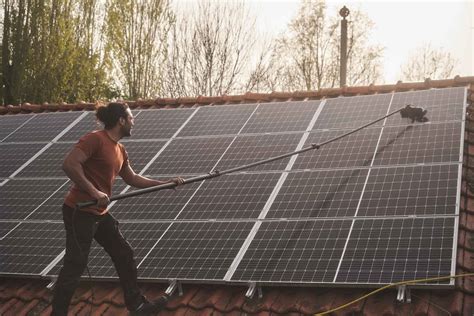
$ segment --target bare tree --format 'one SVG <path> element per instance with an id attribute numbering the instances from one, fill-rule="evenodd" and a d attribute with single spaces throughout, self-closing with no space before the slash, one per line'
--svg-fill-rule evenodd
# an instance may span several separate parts
<path id="1" fill-rule="evenodd" d="M 444 79 L 453 76 L 454 70 L 458 63 L 458 62 L 450 53 L 441 48 L 435 48 L 428 44 L 424 44 L 413 52 L 405 63 L 402 65 L 401 70 L 402 74 L 401 79 L 405 81 L 422 81 L 427 78 L 436 79 Z"/>
<path id="2" fill-rule="evenodd" d="M 179 96 L 220 95 L 235 92 L 242 84 L 246 66 L 251 58 L 253 46 L 256 40 L 254 27 L 255 19 L 251 17 L 243 2 L 222 2 L 209 0 L 196 2 L 193 8 L 179 14 L 173 29 L 166 81 L 166 94 L 175 97 Z"/>
<path id="3" fill-rule="evenodd" d="M 296 16 L 289 25 L 289 32 L 280 37 L 275 41 L 270 60 L 266 65 L 266 72 L 265 82 L 259 86 L 259 90 L 264 91 L 281 90 L 285 91 L 306 90 L 314 90 L 326 87 L 339 86 L 340 19 L 336 16 L 331 18 L 327 16 L 327 9 L 324 1 L 304 0 Z M 347 81 L 349 85 L 355 85 L 372 83 L 381 77 L 381 64 L 382 48 L 368 43 L 369 34 L 373 24 L 367 16 L 360 11 L 354 10 L 349 17 L 348 48 L 348 76 Z"/>
<path id="4" fill-rule="evenodd" d="M 107 28 L 108 46 L 114 70 L 113 76 L 118 79 L 118 84 L 123 87 L 127 98 L 135 99 L 145 97 L 153 97 L 161 94 L 163 89 L 164 63 L 167 57 L 167 46 L 169 31 L 174 20 L 174 15 L 170 7 L 169 0 L 158 0 L 154 1 L 142 0 L 109 0 L 107 15 Z"/>

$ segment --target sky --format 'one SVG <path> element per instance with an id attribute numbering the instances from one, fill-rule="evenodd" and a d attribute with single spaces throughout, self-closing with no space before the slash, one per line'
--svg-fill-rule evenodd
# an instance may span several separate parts
<path id="1" fill-rule="evenodd" d="M 438 48 L 442 47 L 446 51 L 450 52 L 459 63 L 454 72 L 462 76 L 474 75 L 474 0 L 432 1 L 406 1 L 391 1 L 383 0 L 357 1 L 349 0 L 345 1 L 333 0 L 327 0 L 328 14 L 335 15 L 342 6 L 346 5 L 350 10 L 359 8 L 367 14 L 375 24 L 371 39 L 373 43 L 377 43 L 385 48 L 383 62 L 385 83 L 394 83 L 399 80 L 400 68 L 414 50 L 426 43 L 430 43 L 432 47 Z M 275 35 L 284 31 L 288 23 L 297 13 L 300 2 L 299 0 L 246 0 L 257 19 L 257 27 L 270 35 Z"/>

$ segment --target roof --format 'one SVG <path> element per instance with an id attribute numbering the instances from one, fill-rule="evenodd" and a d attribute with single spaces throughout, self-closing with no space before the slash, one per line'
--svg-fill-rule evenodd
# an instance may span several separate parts
<path id="1" fill-rule="evenodd" d="M 245 298 L 246 287 L 226 285 L 183 284 L 183 296 L 173 295 L 165 309 L 160 315 L 236 315 L 247 314 L 270 315 L 278 314 L 291 315 L 311 314 L 330 310 L 367 294 L 371 289 L 347 288 L 280 287 L 263 288 L 263 297 Z M 265 94 L 249 93 L 242 95 L 190 98 L 142 100 L 128 102 L 131 108 L 163 108 L 194 107 L 204 105 L 211 105 L 285 101 L 385 93 L 459 86 L 468 86 L 468 113 L 472 109 L 474 98 L 474 77 L 456 77 L 452 79 L 407 83 L 400 82 L 392 85 L 374 85 L 358 87 L 348 87 L 311 91 L 286 93 L 276 92 Z M 396 299 L 396 291 L 391 289 L 374 294 L 332 314 L 333 315 L 472 315 L 474 311 L 474 277 L 456 278 L 455 289 L 449 290 L 411 289 L 411 303 L 399 303 Z M 457 266 L 457 274 L 474 272 L 474 118 L 468 114 L 466 122 L 465 152 L 461 196 Z M 53 294 L 46 288 L 50 280 L 20 278 L 0 278 L 0 315 L 49 315 L 51 311 L 50 302 Z M 72 315 L 124 315 L 128 315 L 123 300 L 119 282 L 82 282 L 75 294 L 69 311 Z M 82 102 L 77 104 L 25 104 L 13 106 L 0 107 L 0 114 L 8 115 L 34 112 L 94 110 L 95 104 Z M 163 294 L 167 286 L 163 284 L 143 283 L 141 287 L 148 298 L 153 299 Z M 91 293 L 94 299 L 91 304 Z"/>

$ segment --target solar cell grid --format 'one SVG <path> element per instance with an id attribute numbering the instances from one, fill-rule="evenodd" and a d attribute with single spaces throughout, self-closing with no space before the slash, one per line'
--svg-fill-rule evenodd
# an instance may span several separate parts
<path id="1" fill-rule="evenodd" d="M 245 240 L 253 225 L 253 222 L 201 222 L 197 223 L 174 223 L 153 249 L 149 255 L 140 265 L 138 270 L 139 278 L 152 279 L 207 280 L 222 280 L 234 258 Z"/>
<path id="2" fill-rule="evenodd" d="M 128 142 L 123 144 L 128 154 L 130 164 L 134 170 L 138 173 L 142 171 L 143 169 L 152 159 L 159 151 L 163 146 L 167 142 L 163 141 L 141 141 L 137 142 Z"/>
<path id="3" fill-rule="evenodd" d="M 374 161 L 374 165 L 392 165 L 416 163 L 461 162 L 460 153 L 462 126 L 458 121 L 453 123 L 433 124 L 424 124 L 403 126 L 391 127 L 385 127 L 382 133 L 382 137 L 378 148 L 376 157 Z"/>
<path id="4" fill-rule="evenodd" d="M 335 221 L 325 220 L 327 221 L 287 221 L 263 222 L 255 237 L 233 275 L 231 280 L 240 281 L 285 282 L 289 283 L 298 282 L 332 282 L 336 272 L 337 264 L 340 260 L 351 222 L 339 220 Z"/>
<path id="5" fill-rule="evenodd" d="M 368 173 L 368 169 L 355 169 L 353 170 L 341 170 L 319 171 L 290 173 L 280 190 L 271 207 L 266 217 L 269 218 L 306 218 L 341 217 L 354 216 L 360 199 L 365 181 Z"/>
<path id="6" fill-rule="evenodd" d="M 53 140 L 57 136 L 76 119 L 83 113 L 76 112 L 66 112 L 62 113 L 46 113 L 38 114 L 19 129 L 4 140 L 4 142 L 45 142 Z"/>
<path id="7" fill-rule="evenodd" d="M 312 150 L 299 155 L 295 162 L 292 169 L 324 169 L 345 168 L 363 166 L 370 166 L 381 130 L 380 128 L 369 128 L 323 146 L 318 150 Z M 307 147 L 314 143 L 318 144 L 331 139 L 349 131 L 347 130 L 336 131 L 318 131 L 311 133 L 305 143 L 304 147 Z"/>
<path id="8" fill-rule="evenodd" d="M 454 228 L 455 218 L 408 218 L 406 219 L 378 219 L 356 220 L 337 276 L 336 283 L 356 283 L 385 284 L 407 280 L 420 279 L 450 275 L 452 269 Z M 437 282 L 439 284 L 448 284 L 449 280 Z"/>
<path id="9" fill-rule="evenodd" d="M 282 103 L 260 104 L 240 134 L 251 133 L 285 132 L 292 131 L 305 131 L 309 123 L 313 117 L 321 101 L 309 101 L 305 102 L 286 102 Z"/>
<path id="10" fill-rule="evenodd" d="M 40 177 L 38 178 L 47 177 L 67 177 L 62 169 L 63 161 L 66 155 L 72 148 L 74 144 L 68 143 L 54 143 L 45 151 L 36 158 L 25 168 L 21 172 L 16 175 L 16 177 Z"/>
<path id="11" fill-rule="evenodd" d="M 47 144 L 40 143 L 17 143 L 13 144 L 5 143 L 0 143 L 0 159 L 2 166 L 0 169 L 0 177 L 8 177 L 11 175 L 19 168 L 31 158 L 40 150 Z"/>
<path id="12" fill-rule="evenodd" d="M 0 115 L 0 142 L 4 139 L 9 135 L 22 126 L 26 122 L 34 117 L 34 115 Z"/>
<path id="13" fill-rule="evenodd" d="M 460 165 L 456 164 L 446 165 L 410 166 L 373 169 L 371 170 L 361 203 L 358 216 L 392 216 L 421 215 L 435 215 L 454 214 L 457 210 L 456 206 L 457 188 L 459 169 Z"/>
<path id="14" fill-rule="evenodd" d="M 5 274 L 39 275 L 46 267 L 64 248 L 65 241 L 63 237 L 64 233 L 63 223 L 23 223 L 14 230 L 5 238 L 0 241 L 0 251 L 1 255 L 0 266 L 0 271 Z"/>
<path id="15" fill-rule="evenodd" d="M 458 87 L 454 88 L 439 89 L 416 91 L 395 93 L 391 106 L 391 111 L 404 107 L 408 104 L 418 107 L 423 107 L 428 110 L 426 117 L 432 122 L 438 122 L 454 120 L 462 120 L 464 116 L 465 93 L 466 87 Z M 411 122 L 411 120 L 401 118 L 401 115 L 395 115 L 387 119 L 386 125 L 405 125 Z"/>
<path id="16" fill-rule="evenodd" d="M 257 218 L 268 199 L 281 175 L 278 173 L 270 173 L 266 174 L 246 174 L 226 175 L 204 182 L 203 184 L 186 206 L 178 219 L 216 219 Z"/>
<path id="17" fill-rule="evenodd" d="M 230 147 L 220 161 L 217 167 L 218 170 L 224 170 L 255 162 L 275 156 L 287 153 L 295 150 L 303 134 L 296 134 L 261 135 L 255 136 L 240 136 L 235 139 Z M 254 167 L 248 170 L 253 171 L 276 170 L 284 170 L 287 165 L 290 158 L 286 158 L 277 161 Z"/>
<path id="18" fill-rule="evenodd" d="M 9 181 L 4 185 L 0 187 L 0 219 L 23 219 L 33 211 L 60 188 L 66 180 L 56 179 L 47 180 L 41 179 L 25 180 L 15 179 Z"/>
<path id="19" fill-rule="evenodd" d="M 92 131 L 99 130 L 103 128 L 102 124 L 96 119 L 94 112 L 88 112 L 85 117 L 82 118 L 80 122 L 79 122 L 70 130 L 64 135 L 60 138 L 60 141 L 71 141 L 76 142 L 83 136 L 88 133 Z"/>
<path id="20" fill-rule="evenodd" d="M 315 124 L 314 129 L 339 129 L 356 128 L 386 115 L 393 94 L 378 94 L 380 95 L 375 95 L 351 97 L 343 97 L 332 99 L 328 99 Z M 380 122 L 375 124 L 375 126 L 382 126 L 382 122 Z"/>
<path id="21" fill-rule="evenodd" d="M 232 105 L 212 107 L 201 107 L 193 117 L 180 132 L 178 136 L 193 136 L 212 135 L 233 134 L 237 134 L 251 115 L 257 105 L 252 104 L 250 105 Z"/>
<path id="22" fill-rule="evenodd" d="M 163 139 L 172 137 L 175 133 L 195 110 L 196 109 L 165 109 L 161 110 L 143 110 L 135 116 L 135 123 L 130 140 L 147 139 Z M 129 139 L 125 139 L 126 142 Z"/>
<path id="23" fill-rule="evenodd" d="M 232 137 L 223 137 L 221 138 L 206 138 L 184 139 L 174 139 L 158 157 L 154 163 L 147 169 L 146 174 L 151 175 L 174 175 L 199 174 L 209 172 L 216 164 L 233 139 Z"/>

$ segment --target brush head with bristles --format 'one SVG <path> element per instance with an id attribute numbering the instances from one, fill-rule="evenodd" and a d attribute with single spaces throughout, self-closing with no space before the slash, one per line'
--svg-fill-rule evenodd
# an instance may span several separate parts
<path id="1" fill-rule="evenodd" d="M 425 116 L 427 112 L 427 110 L 421 107 L 415 107 L 409 104 L 405 106 L 405 108 L 400 111 L 401 117 L 404 118 L 408 118 L 412 120 L 412 123 L 416 121 L 419 122 L 426 122 L 429 120 Z"/>

